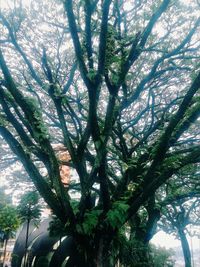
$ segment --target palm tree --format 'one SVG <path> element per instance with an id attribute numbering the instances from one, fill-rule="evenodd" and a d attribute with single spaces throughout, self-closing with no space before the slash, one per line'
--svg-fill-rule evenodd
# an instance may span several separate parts
<path id="1" fill-rule="evenodd" d="M 26 222 L 27 227 L 26 230 L 25 249 L 24 258 L 24 267 L 28 266 L 28 252 L 27 254 L 28 248 L 29 228 L 31 220 L 34 220 L 36 224 L 38 221 L 41 215 L 41 207 L 39 203 L 39 198 L 38 194 L 34 191 L 32 191 L 24 194 L 21 199 L 18 208 L 19 215 L 22 221 L 25 222 Z"/>
<path id="2" fill-rule="evenodd" d="M 3 234 L 4 245 L 3 262 L 3 267 L 5 263 L 7 249 L 7 245 L 9 238 L 13 237 L 14 234 L 20 224 L 20 220 L 18 216 L 16 208 L 10 204 L 8 204 L 1 208 L 0 213 L 0 228 Z"/>

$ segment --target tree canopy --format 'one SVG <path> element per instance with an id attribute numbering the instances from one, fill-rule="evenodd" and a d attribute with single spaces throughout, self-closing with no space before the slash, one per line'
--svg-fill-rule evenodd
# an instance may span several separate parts
<path id="1" fill-rule="evenodd" d="M 0 188 L 0 239 L 1 243 L 3 240 L 4 250 L 3 255 L 2 266 L 4 266 L 5 260 L 6 259 L 7 243 L 10 238 L 13 238 L 20 224 L 20 220 L 18 215 L 16 207 L 11 204 L 11 198 L 5 194 L 3 188 Z"/>
<path id="2" fill-rule="evenodd" d="M 5 234 L 5 239 L 8 239 L 13 236 L 11 235 L 18 229 L 20 222 L 17 212 L 16 208 L 15 207 L 10 205 L 7 205 L 3 207 L 0 212 L 0 228 Z"/>
<path id="3" fill-rule="evenodd" d="M 21 1 L 14 1 L 10 8 L 1 10 L 0 17 L 1 43 L 0 58 L 0 132 L 5 149 L 7 144 L 22 164 L 27 174 L 41 195 L 65 227 L 67 233 L 73 236 L 79 245 L 95 258 L 91 265 L 104 266 L 105 255 L 115 235 L 124 224 L 136 215 L 141 208 L 147 208 L 161 188 L 170 179 L 174 180 L 178 173 L 188 172 L 188 168 L 198 170 L 200 160 L 199 131 L 200 97 L 199 92 L 200 84 L 199 61 L 199 4 L 195 0 L 190 2 L 165 0 L 161 1 L 132 1 L 114 0 L 50 1 L 30 1 L 29 5 L 23 5 Z M 66 186 L 62 183 L 60 169 L 63 163 L 75 171 L 76 181 Z M 69 162 L 61 162 L 55 150 L 55 145 L 62 145 L 69 154 Z M 70 195 L 72 191 L 81 195 L 75 206 Z M 86 242 L 89 248 L 83 247 Z"/>

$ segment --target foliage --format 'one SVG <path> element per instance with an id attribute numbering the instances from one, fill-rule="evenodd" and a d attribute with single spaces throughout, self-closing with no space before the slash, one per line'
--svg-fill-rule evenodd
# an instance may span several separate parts
<path id="1" fill-rule="evenodd" d="M 125 240 L 125 238 L 120 248 L 119 257 L 120 261 L 123 265 L 124 266 L 138 266 L 136 267 L 143 266 L 152 266 L 152 259 L 149 246 L 137 241 L 138 240 L 133 239 Z"/>
<path id="2" fill-rule="evenodd" d="M 93 210 L 89 212 L 86 212 L 84 216 L 84 220 L 81 226 L 79 225 L 76 226 L 78 233 L 79 231 L 82 235 L 82 233 L 86 235 L 91 235 L 96 226 L 98 222 L 98 218 L 99 216 L 102 212 L 102 210 Z"/>
<path id="3" fill-rule="evenodd" d="M 17 211 L 16 207 L 12 205 L 12 201 L 10 195 L 6 194 L 5 193 L 5 188 L 1 187 L 0 188 L 0 230 L 2 233 L 3 240 L 4 239 L 8 239 L 13 236 L 15 232 L 19 226 L 20 222 Z"/>
<path id="4" fill-rule="evenodd" d="M 0 209 L 4 207 L 5 205 L 10 204 L 11 204 L 12 201 L 11 196 L 5 193 L 5 189 L 4 187 L 0 187 Z"/>
<path id="5" fill-rule="evenodd" d="M 144 243 L 139 242 L 135 239 L 131 239 L 127 240 L 126 238 L 122 238 L 120 246 L 121 246 L 120 251 L 119 257 L 121 264 L 126 267 L 131 266 L 149 266 L 162 267 L 164 266 L 169 267 L 173 267 L 175 262 L 174 263 L 173 256 L 174 254 L 173 250 L 168 249 L 160 247 L 156 247 L 156 246 L 152 244 L 148 245 L 145 246 Z M 118 244 L 120 243 L 119 241 Z"/>
<path id="6" fill-rule="evenodd" d="M 66 228 L 65 230 L 65 225 L 56 217 L 54 216 L 49 225 L 49 230 L 48 228 L 50 236 L 56 237 L 60 237 L 64 236 L 68 234 Z"/>
<path id="7" fill-rule="evenodd" d="M 28 192 L 24 194 L 21 198 L 21 200 L 18 206 L 18 212 L 20 217 L 22 221 L 25 221 L 34 219 L 35 221 L 39 219 L 41 215 L 41 207 L 39 203 L 39 198 L 38 193 L 33 191 L 34 192 Z"/>
<path id="8" fill-rule="evenodd" d="M 19 256 L 13 253 L 12 256 L 12 263 L 14 266 L 19 264 L 20 259 L 19 261 Z"/>
<path id="9" fill-rule="evenodd" d="M 28 262 L 28 248 L 29 232 L 30 222 L 33 221 L 37 225 L 39 221 L 39 219 L 41 215 L 41 207 L 39 203 L 39 196 L 37 192 L 35 191 L 28 191 L 30 192 L 26 192 L 21 198 L 20 202 L 18 206 L 18 213 L 22 221 L 26 223 L 26 231 L 25 242 L 24 261 L 24 266 L 27 266 Z"/>
<path id="10" fill-rule="evenodd" d="M 18 228 L 20 224 L 20 221 L 18 217 L 17 211 L 15 207 L 11 205 L 5 205 L 0 211 L 0 228 L 5 234 L 6 239 L 9 239 L 14 233 Z"/>
<path id="11" fill-rule="evenodd" d="M 163 247 L 158 247 L 151 245 L 151 250 L 153 261 L 154 266 L 157 267 L 162 267 L 164 266 L 169 267 L 173 267 L 175 263 L 172 256 L 173 256 L 174 252 L 173 250 L 167 249 Z"/>
<path id="12" fill-rule="evenodd" d="M 111 225 L 114 229 L 117 228 L 119 228 L 120 225 L 122 225 L 124 217 L 125 216 L 127 211 L 129 207 L 130 206 L 121 201 L 118 201 L 114 203 L 113 207 L 107 214 L 107 220 L 106 218 L 107 223 Z"/>

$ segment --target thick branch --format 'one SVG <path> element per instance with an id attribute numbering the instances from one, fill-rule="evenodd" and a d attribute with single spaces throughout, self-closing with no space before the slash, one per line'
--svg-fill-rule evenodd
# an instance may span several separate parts
<path id="1" fill-rule="evenodd" d="M 77 27 L 73 10 L 73 7 L 72 0 L 65 0 L 64 2 L 64 6 L 67 14 L 70 31 L 72 38 L 74 46 L 76 56 L 79 66 L 82 78 L 88 88 L 90 88 L 91 84 L 91 82 L 89 78 L 87 77 L 88 71 L 84 61 L 83 56 L 82 50 L 79 38 L 78 33 Z"/>
<path id="2" fill-rule="evenodd" d="M 2 126 L 0 126 L 0 132 L 2 136 L 8 143 L 11 149 L 19 158 L 23 164 L 27 172 L 30 176 L 33 182 L 40 193 L 41 195 L 52 209 L 57 216 L 62 220 L 60 221 L 66 222 L 67 218 L 66 213 L 64 213 L 62 207 L 58 201 L 56 196 L 52 191 L 50 187 L 40 174 L 38 170 L 32 162 L 32 161 L 29 157 L 24 151 L 21 145 L 6 128 Z"/>
<path id="3" fill-rule="evenodd" d="M 101 77 L 104 73 L 105 67 L 106 49 L 107 36 L 108 22 L 109 9 L 111 2 L 111 0 L 105 0 L 103 4 L 102 11 L 101 28 L 99 40 L 99 49 L 98 66 L 98 74 L 101 81 Z"/>
<path id="4" fill-rule="evenodd" d="M 91 2 L 90 0 L 86 0 L 85 3 L 85 26 L 86 44 L 86 48 L 87 54 L 89 65 L 89 69 L 93 69 L 93 60 L 92 41 L 92 32 L 91 25 L 92 7 Z"/>

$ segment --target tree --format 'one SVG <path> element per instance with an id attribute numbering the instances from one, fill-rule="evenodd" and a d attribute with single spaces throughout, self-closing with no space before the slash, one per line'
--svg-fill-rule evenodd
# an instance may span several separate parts
<path id="1" fill-rule="evenodd" d="M 3 240 L 4 238 L 4 250 L 3 261 L 3 265 L 1 266 L 4 266 L 5 260 L 6 259 L 7 245 L 9 238 L 13 237 L 13 236 L 15 232 L 18 228 L 20 224 L 20 221 L 17 212 L 16 208 L 14 206 L 7 204 L 0 209 L 0 228 L 4 235 Z"/>
<path id="2" fill-rule="evenodd" d="M 199 176 L 198 168 L 189 168 L 187 167 L 182 169 L 182 171 L 170 178 L 164 185 L 159 188 L 154 196 L 152 195 L 146 203 L 128 223 L 130 230 L 130 241 L 132 240 L 135 256 L 137 247 L 138 247 L 138 253 L 141 254 L 141 248 L 143 248 L 142 261 L 144 262 L 146 256 L 146 262 L 148 262 L 149 254 L 149 242 L 155 233 L 161 229 L 169 233 L 174 233 L 180 240 L 182 236 L 181 242 L 185 257 L 185 262 L 191 262 L 190 251 L 185 232 L 188 231 L 187 225 L 194 226 L 198 225 L 199 222 L 198 217 L 198 211 L 197 209 L 199 201 L 200 192 L 198 175 Z M 180 217 L 183 221 L 178 223 L 176 220 L 179 216 L 179 212 L 185 210 L 185 217 Z M 182 233 L 179 237 L 178 233 Z"/>
<path id="3" fill-rule="evenodd" d="M 173 233 L 177 238 L 181 240 L 181 244 L 183 252 L 185 262 L 185 266 L 191 266 L 191 257 L 190 248 L 187 239 L 186 233 L 189 234 L 189 230 L 188 225 L 195 226 L 199 224 L 199 220 L 198 216 L 199 210 L 198 211 L 200 191 L 199 182 L 199 174 L 198 167 L 193 168 L 189 168 L 187 167 L 181 171 L 178 175 L 174 175 L 174 179 L 169 179 L 162 188 L 161 187 L 158 194 L 157 192 L 157 208 L 159 208 L 161 220 L 158 222 L 159 228 L 169 233 Z"/>
<path id="4" fill-rule="evenodd" d="M 0 210 L 8 204 L 11 203 L 11 199 L 5 194 L 5 189 L 4 187 L 0 187 Z M 1 228 L 0 229 L 0 242 L 4 242 L 4 234 Z"/>
<path id="5" fill-rule="evenodd" d="M 160 226 L 163 230 L 169 233 L 173 233 L 180 239 L 185 263 L 185 267 L 190 267 L 192 266 L 191 261 L 191 256 L 189 244 L 186 236 L 186 232 L 190 229 L 187 228 L 188 225 L 199 225 L 199 222 L 200 224 L 198 213 L 199 215 L 199 201 L 198 197 L 193 199 L 180 199 L 173 202 L 170 205 L 166 206 L 163 212 L 162 223 Z"/>
<path id="6" fill-rule="evenodd" d="M 166 248 L 158 247 L 158 248 L 152 245 L 152 247 L 151 249 L 154 256 L 154 266 L 157 267 L 165 266 L 168 267 L 173 267 L 175 262 L 174 261 L 172 258 L 174 251 L 172 250 L 167 250 Z"/>
<path id="7" fill-rule="evenodd" d="M 6 187 L 0 187 L 0 209 L 2 209 L 5 205 L 13 203 L 12 202 L 12 198 L 10 197 L 11 196 L 5 193 Z"/>
<path id="8" fill-rule="evenodd" d="M 2 35 L 0 42 L 2 46 L 0 54 L 1 81 L 0 92 L 0 134 L 20 160 L 30 178 L 41 195 L 61 222 L 66 232 L 74 238 L 85 266 L 109 266 L 109 252 L 112 248 L 114 239 L 123 225 L 143 207 L 163 184 L 186 166 L 197 165 L 200 160 L 200 151 L 198 141 L 199 94 L 200 78 L 198 62 L 199 54 L 199 22 L 195 10 L 200 9 L 196 1 L 191 1 L 190 6 L 177 1 L 173 2 L 169 0 L 157 1 L 100 1 L 52 1 L 45 2 L 33 1 L 30 9 L 16 1 L 11 9 L 5 9 L 0 16 Z M 67 164 L 77 171 L 77 183 L 66 188 L 62 183 L 59 166 L 63 163 L 57 158 L 54 148 L 54 144 L 62 144 L 70 154 L 71 161 Z M 74 208 L 70 195 L 72 188 L 81 194 L 79 205 Z"/>
<path id="9" fill-rule="evenodd" d="M 26 222 L 27 226 L 25 244 L 24 263 L 24 267 L 28 266 L 28 256 L 27 252 L 28 248 L 29 228 L 31 220 L 34 220 L 36 224 L 37 223 L 41 215 L 41 207 L 39 204 L 39 197 L 37 193 L 37 192 L 32 191 L 25 193 L 21 198 L 18 208 L 18 212 L 20 217 L 23 222 Z"/>

